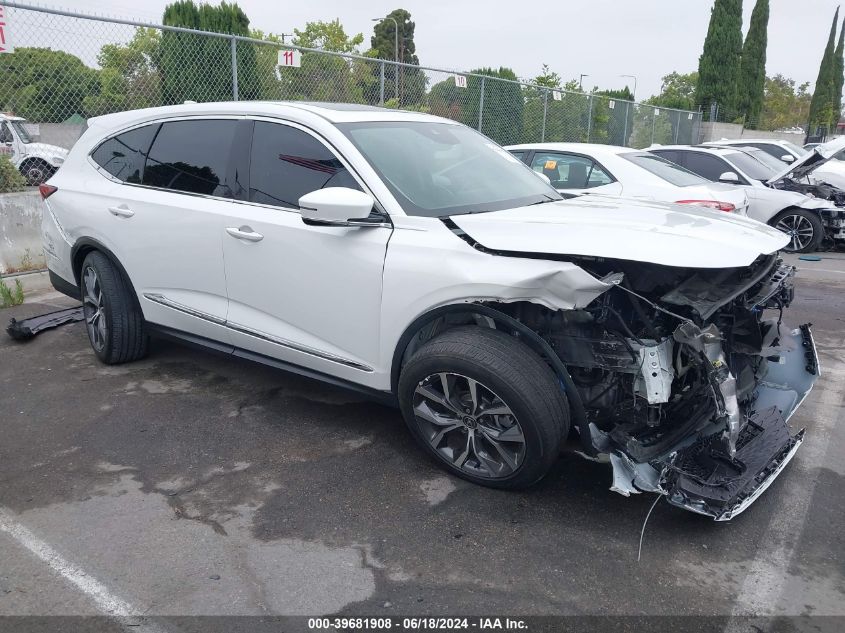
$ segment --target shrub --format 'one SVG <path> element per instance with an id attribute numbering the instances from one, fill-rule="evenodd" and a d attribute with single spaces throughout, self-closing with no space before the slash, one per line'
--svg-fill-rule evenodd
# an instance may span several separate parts
<path id="1" fill-rule="evenodd" d="M 24 292 L 23 287 L 19 279 L 15 279 L 15 289 L 13 290 L 0 278 L 0 308 L 6 308 L 22 304 L 24 301 Z"/>
<path id="2" fill-rule="evenodd" d="M 5 193 L 9 192 L 20 191 L 24 189 L 26 182 L 22 175 L 12 163 L 8 156 L 0 155 L 0 193 Z"/>

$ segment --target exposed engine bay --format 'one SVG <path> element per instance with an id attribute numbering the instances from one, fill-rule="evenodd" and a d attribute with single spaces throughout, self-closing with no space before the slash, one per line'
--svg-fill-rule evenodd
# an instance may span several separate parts
<path id="1" fill-rule="evenodd" d="M 786 422 L 813 384 L 819 371 L 809 325 L 791 331 L 783 322 L 783 312 L 792 302 L 794 269 L 774 255 L 761 255 L 752 265 L 740 268 L 708 269 L 683 268 L 602 258 L 569 259 L 613 287 L 582 309 L 554 311 L 536 304 L 522 302 L 499 307 L 546 340 L 568 370 L 577 393 L 566 392 L 570 400 L 579 399 L 585 418 L 575 422 L 584 456 L 610 460 L 615 475 L 612 489 L 625 495 L 646 491 L 665 493 L 671 503 L 724 521 L 736 515 L 760 494 L 787 463 L 803 439 L 803 430 L 792 435 Z"/>

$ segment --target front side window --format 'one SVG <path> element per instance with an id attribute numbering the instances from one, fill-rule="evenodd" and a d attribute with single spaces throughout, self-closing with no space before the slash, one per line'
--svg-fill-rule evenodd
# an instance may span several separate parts
<path id="1" fill-rule="evenodd" d="M 143 174 L 143 185 L 183 192 L 225 197 L 232 197 L 226 178 L 228 163 L 237 124 L 236 120 L 186 120 L 163 123 L 150 149 Z"/>
<path id="2" fill-rule="evenodd" d="M 555 189 L 586 189 L 611 184 L 615 180 L 591 159 L 586 157 L 555 152 L 536 152 L 533 157 L 531 166 L 534 171 L 546 175 Z"/>
<path id="3" fill-rule="evenodd" d="M 249 201 L 295 209 L 299 209 L 298 201 L 301 196 L 324 187 L 345 187 L 361 190 L 360 186 L 343 164 L 327 146 L 309 134 L 291 126 L 261 121 L 255 121 L 250 163 Z"/>
<path id="4" fill-rule="evenodd" d="M 733 171 L 732 167 L 721 159 L 708 154 L 697 152 L 689 152 L 686 157 L 685 166 L 693 172 L 711 181 L 718 181 L 722 173 L 729 171 Z"/>
<path id="5" fill-rule="evenodd" d="M 142 183 L 144 166 L 149 149 L 159 125 L 155 124 L 131 130 L 106 140 L 95 149 L 91 157 L 100 167 L 113 176 L 124 182 L 138 184 Z"/>
<path id="6" fill-rule="evenodd" d="M 628 152 L 619 154 L 620 157 L 636 165 L 667 182 L 677 186 L 686 186 L 704 184 L 708 181 L 689 170 L 654 153 L 646 152 Z"/>
<path id="7" fill-rule="evenodd" d="M 13 138 L 9 127 L 4 121 L 0 127 L 0 143 L 11 143 L 13 140 Z"/>
<path id="8" fill-rule="evenodd" d="M 408 215 L 433 217 L 493 211 L 561 199 L 560 195 L 516 158 L 488 138 L 465 126 L 453 124 L 417 120 L 344 123 L 336 125 L 353 143 L 387 186 Z"/>

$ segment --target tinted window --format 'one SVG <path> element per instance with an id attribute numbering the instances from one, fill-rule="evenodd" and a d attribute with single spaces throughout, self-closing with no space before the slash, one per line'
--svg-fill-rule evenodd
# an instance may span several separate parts
<path id="1" fill-rule="evenodd" d="M 674 185 L 679 186 L 685 186 L 702 184 L 707 182 L 696 174 L 674 163 L 667 160 L 661 156 L 646 152 L 627 152 L 618 154 L 620 157 L 631 162 L 661 179 Z"/>
<path id="2" fill-rule="evenodd" d="M 298 209 L 298 201 L 301 196 L 324 187 L 345 187 L 361 190 L 360 186 L 336 156 L 322 143 L 307 133 L 287 125 L 257 121 L 255 125 L 250 163 L 250 201 Z"/>
<path id="3" fill-rule="evenodd" d="M 134 129 L 107 140 L 100 145 L 92 154 L 93 160 L 106 171 L 115 177 L 125 182 L 138 184 L 142 182 L 144 166 L 148 151 L 159 125 L 155 124 Z"/>
<path id="4" fill-rule="evenodd" d="M 592 160 L 586 157 L 552 152 L 536 152 L 533 158 L 531 166 L 534 171 L 546 175 L 556 189 L 587 189 L 611 183 L 614 179 Z"/>
<path id="5" fill-rule="evenodd" d="M 717 157 L 702 153 L 696 152 L 688 152 L 686 156 L 685 165 L 687 169 L 711 181 L 718 181 L 721 174 L 728 171 L 734 171 L 731 166 Z"/>
<path id="6" fill-rule="evenodd" d="M 10 128 L 8 126 L 4 121 L 0 127 L 0 142 L 5 143 L 12 143 L 13 139 Z"/>
<path id="7" fill-rule="evenodd" d="M 790 152 L 784 148 L 774 144 L 762 143 L 749 143 L 748 146 L 757 148 L 763 151 L 777 159 L 782 160 L 781 157 L 785 155 L 790 155 Z M 786 163 L 787 161 L 781 161 Z"/>
<path id="8" fill-rule="evenodd" d="M 684 165 L 684 155 L 682 152 L 671 150 L 654 149 L 649 151 L 669 161 L 680 165 Z"/>
<path id="9" fill-rule="evenodd" d="M 231 193 L 225 181 L 228 162 L 237 122 L 233 120 L 195 120 L 163 123 L 150 151 L 143 174 L 143 184 L 161 188 L 192 193 L 229 197 Z"/>

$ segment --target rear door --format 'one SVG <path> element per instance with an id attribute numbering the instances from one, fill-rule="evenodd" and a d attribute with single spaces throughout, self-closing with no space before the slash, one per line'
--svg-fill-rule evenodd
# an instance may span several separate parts
<path id="1" fill-rule="evenodd" d="M 302 220 L 297 202 L 302 195 L 326 187 L 347 187 L 364 190 L 362 183 L 338 153 L 313 131 L 293 123 L 255 120 L 251 146 L 240 169 L 248 173 L 248 189 L 231 207 L 222 234 L 229 302 L 228 323 L 234 344 L 240 348 L 364 384 L 378 356 L 383 264 L 391 228 L 389 223 L 375 227 L 307 226 Z"/>
<path id="2" fill-rule="evenodd" d="M 228 338 L 224 326 L 228 303 L 223 262 L 221 230 L 232 204 L 233 193 L 229 173 L 229 158 L 238 118 L 202 118 L 166 122 L 136 128 L 105 141 L 90 156 L 111 183 L 102 186 L 103 196 L 96 209 L 90 209 L 93 236 L 99 231 L 129 275 L 148 321 L 225 342 Z"/>
<path id="3" fill-rule="evenodd" d="M 588 156 L 552 151 L 535 151 L 529 165 L 534 171 L 546 175 L 550 180 L 553 187 L 563 194 L 601 193 L 611 195 L 621 195 L 623 186 L 604 168 Z"/>

